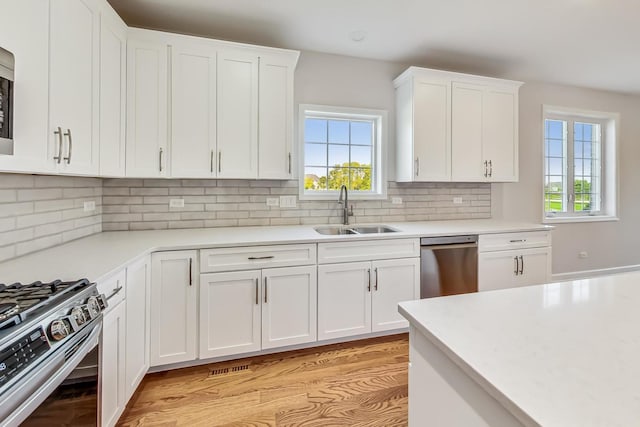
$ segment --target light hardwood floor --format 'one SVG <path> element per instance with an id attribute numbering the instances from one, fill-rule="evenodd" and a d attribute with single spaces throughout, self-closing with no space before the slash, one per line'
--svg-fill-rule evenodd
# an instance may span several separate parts
<path id="1" fill-rule="evenodd" d="M 408 334 L 397 335 L 219 363 L 147 375 L 120 420 L 119 426 L 354 426 L 370 426 L 391 427 L 407 425 Z"/>

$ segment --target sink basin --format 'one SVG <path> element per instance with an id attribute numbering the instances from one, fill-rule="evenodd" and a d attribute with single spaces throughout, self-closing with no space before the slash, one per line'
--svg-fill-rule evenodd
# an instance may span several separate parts
<path id="1" fill-rule="evenodd" d="M 369 234 L 382 233 L 397 232 L 398 230 L 392 228 L 384 225 L 374 225 L 372 226 L 361 226 L 353 227 L 352 230 L 359 234 Z"/>
<path id="2" fill-rule="evenodd" d="M 397 230 L 385 225 L 376 225 L 354 226 L 353 227 L 347 226 L 337 226 L 322 226 L 313 228 L 320 234 L 327 235 L 345 235 L 368 234 L 377 234 L 382 233 L 397 232 Z"/>

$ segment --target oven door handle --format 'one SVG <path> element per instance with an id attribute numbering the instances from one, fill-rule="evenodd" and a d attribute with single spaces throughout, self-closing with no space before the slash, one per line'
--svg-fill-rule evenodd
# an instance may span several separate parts
<path id="1" fill-rule="evenodd" d="M 51 358 L 44 361 L 42 365 L 37 366 L 19 385 L 4 398 L 4 402 L 22 402 L 19 406 L 10 409 L 10 413 L 6 415 L 0 403 L 0 427 L 18 426 L 57 388 L 99 342 L 102 329 L 102 320 L 100 320 L 86 337 L 75 344 L 79 348 L 65 361 L 65 351 L 59 351 Z M 35 370 L 38 375 L 33 375 Z"/>

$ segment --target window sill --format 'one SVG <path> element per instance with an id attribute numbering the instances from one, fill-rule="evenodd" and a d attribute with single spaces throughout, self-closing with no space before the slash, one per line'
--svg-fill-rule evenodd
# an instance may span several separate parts
<path id="1" fill-rule="evenodd" d="M 586 216 L 564 217 L 543 217 L 543 223 L 548 224 L 580 223 L 597 222 L 608 222 L 619 221 L 619 218 L 617 216 L 605 215 L 597 215 L 592 216 Z"/>

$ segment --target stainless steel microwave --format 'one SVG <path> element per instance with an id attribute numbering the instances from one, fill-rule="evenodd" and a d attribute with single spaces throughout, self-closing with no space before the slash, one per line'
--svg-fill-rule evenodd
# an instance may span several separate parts
<path id="1" fill-rule="evenodd" d="M 0 155 L 4 154 L 13 155 L 13 125 L 14 103 L 14 78 L 13 55 L 0 47 Z"/>

